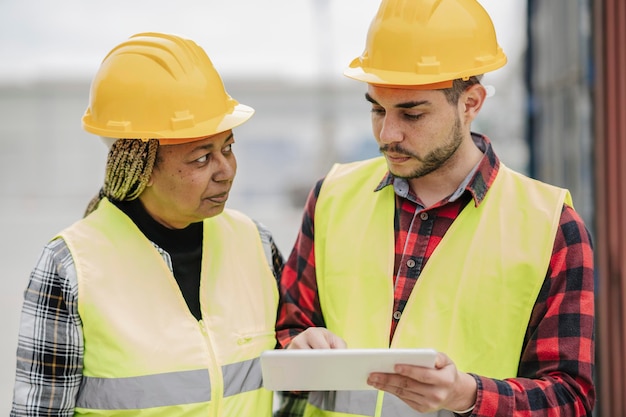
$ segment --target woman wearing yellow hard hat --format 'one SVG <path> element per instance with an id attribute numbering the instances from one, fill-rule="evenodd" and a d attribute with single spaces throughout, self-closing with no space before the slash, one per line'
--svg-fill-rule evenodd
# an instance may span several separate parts
<path id="1" fill-rule="evenodd" d="M 276 279 L 283 260 L 268 230 L 241 213 L 224 208 L 236 173 L 233 129 L 250 118 L 254 111 L 230 97 L 206 53 L 193 41 L 169 34 L 141 32 L 116 46 L 104 59 L 91 85 L 89 104 L 83 118 L 84 129 L 104 138 L 110 145 L 103 187 L 88 207 L 85 217 L 59 233 L 45 248 L 26 289 L 20 331 L 12 415 L 165 416 L 271 416 L 273 394 L 263 388 L 258 357 L 263 350 L 275 348 L 274 328 L 277 303 Z"/>
<path id="2" fill-rule="evenodd" d="M 277 336 L 281 346 L 292 349 L 331 348 L 432 348 L 439 352 L 433 368 L 398 364 L 394 373 L 371 373 L 367 381 L 374 391 L 309 392 L 305 416 L 527 416 L 591 416 L 595 401 L 594 370 L 594 271 L 591 238 L 567 190 L 533 180 L 506 167 L 498 158 L 488 137 L 470 130 L 487 96 L 480 75 L 503 66 L 507 60 L 496 40 L 494 27 L 487 13 L 476 0 L 383 0 L 368 32 L 365 49 L 344 72 L 346 76 L 368 83 L 365 98 L 371 105 L 372 129 L 382 157 L 335 166 L 315 185 L 306 204 L 301 231 L 281 276 Z"/>

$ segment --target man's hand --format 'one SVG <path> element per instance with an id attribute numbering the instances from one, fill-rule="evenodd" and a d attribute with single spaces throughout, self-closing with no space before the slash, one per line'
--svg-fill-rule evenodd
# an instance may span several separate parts
<path id="1" fill-rule="evenodd" d="M 287 347 L 287 349 L 343 349 L 347 347 L 345 341 L 327 329 L 322 327 L 310 327 L 292 339 L 291 343 Z"/>
<path id="2" fill-rule="evenodd" d="M 371 373 L 368 379 L 368 384 L 378 389 L 394 394 L 414 409 L 422 413 L 432 412 L 440 409 L 455 410 L 465 410 L 469 408 L 475 403 L 477 388 L 474 378 L 470 375 L 459 371 L 448 356 L 439 351 L 434 368 L 429 368 L 410 365 L 403 365 L 399 364 L 395 366 L 396 373 Z"/>

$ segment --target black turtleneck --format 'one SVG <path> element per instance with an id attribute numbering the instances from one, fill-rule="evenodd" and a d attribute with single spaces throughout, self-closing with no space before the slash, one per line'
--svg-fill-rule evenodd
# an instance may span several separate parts
<path id="1" fill-rule="evenodd" d="M 203 222 L 193 223 L 183 229 L 170 229 L 157 222 L 147 213 L 139 199 L 132 200 L 134 201 L 118 202 L 113 203 L 133 221 L 147 238 L 170 255 L 173 269 L 173 273 L 189 309 L 196 319 L 201 320 L 199 294 L 202 252 Z"/>

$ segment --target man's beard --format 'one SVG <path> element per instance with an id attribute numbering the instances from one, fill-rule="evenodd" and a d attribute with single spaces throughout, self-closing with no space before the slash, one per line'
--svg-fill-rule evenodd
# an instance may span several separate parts
<path id="1" fill-rule="evenodd" d="M 405 149 L 401 145 L 395 144 L 380 146 L 381 153 L 388 151 L 416 159 L 422 163 L 421 167 L 416 168 L 413 172 L 407 175 L 398 175 L 391 173 L 398 177 L 408 179 L 420 178 L 442 167 L 455 153 L 463 141 L 460 119 L 457 116 L 453 130 L 450 135 L 451 141 L 438 148 L 431 151 L 425 156 L 421 157 Z"/>

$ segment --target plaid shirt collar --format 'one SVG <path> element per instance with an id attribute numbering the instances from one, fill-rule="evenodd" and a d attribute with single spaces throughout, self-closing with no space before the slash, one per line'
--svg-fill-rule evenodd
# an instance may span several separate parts
<path id="1" fill-rule="evenodd" d="M 500 166 L 500 162 L 494 151 L 490 141 L 487 136 L 476 133 L 472 133 L 472 138 L 477 147 L 484 153 L 483 157 L 474 168 L 461 183 L 455 192 L 439 204 L 440 205 L 456 200 L 467 191 L 471 194 L 476 206 L 479 206 L 496 176 Z M 411 192 L 407 179 L 396 177 L 388 171 L 374 191 L 378 191 L 390 185 L 393 185 L 395 193 L 400 197 L 409 199 L 415 203 L 419 204 L 415 194 Z"/>

